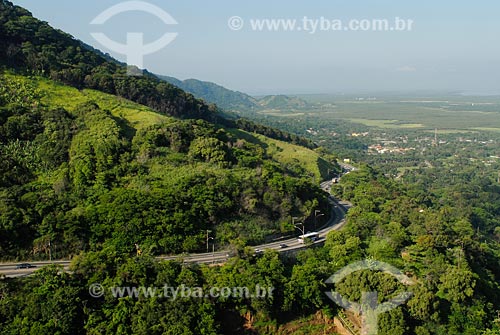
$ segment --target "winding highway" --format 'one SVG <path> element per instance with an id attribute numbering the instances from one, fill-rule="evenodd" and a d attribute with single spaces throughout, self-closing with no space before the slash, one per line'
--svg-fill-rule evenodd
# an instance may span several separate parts
<path id="1" fill-rule="evenodd" d="M 352 204 L 345 202 L 340 202 L 330 196 L 328 200 L 331 206 L 331 214 L 330 219 L 324 226 L 317 230 L 321 238 L 311 243 L 314 244 L 323 244 L 328 233 L 333 230 L 340 230 L 346 223 L 345 214 Z M 213 253 L 191 254 L 172 256 L 168 256 L 158 257 L 158 259 L 165 260 L 176 260 L 182 262 L 187 262 L 220 264 L 226 262 L 230 256 L 229 256 L 227 251 L 218 251 Z M 281 253 L 302 249 L 306 248 L 310 246 L 303 243 L 299 242 L 297 237 L 293 237 L 285 240 L 278 241 L 256 246 L 253 247 L 257 254 L 269 249 L 273 249 Z M 327 184 L 329 188 L 332 182 L 327 182 Z"/>
<path id="2" fill-rule="evenodd" d="M 328 222 L 316 231 L 320 234 L 320 238 L 312 243 L 313 245 L 324 244 L 326 236 L 330 231 L 339 230 L 346 224 L 345 215 L 348 210 L 352 205 L 348 202 L 338 200 L 331 196 L 329 196 L 328 200 L 331 206 L 331 214 Z M 227 251 L 212 252 L 197 254 L 184 254 L 172 256 L 160 256 L 156 258 L 159 260 L 176 260 L 181 262 L 190 263 L 220 264 L 226 262 L 230 256 Z M 70 260 L 57 260 L 57 261 L 29 262 L 35 267 L 19 269 L 17 267 L 20 263 L 0 263 L 0 277 L 19 277 L 28 276 L 41 267 L 51 264 L 57 264 L 62 265 L 65 270 L 69 270 Z M 310 246 L 299 242 L 297 237 L 286 239 L 253 247 L 256 253 L 259 253 L 269 249 L 273 249 L 281 253 L 290 252 L 306 248 Z M 321 183 L 321 187 L 328 195 L 333 181 L 329 180 Z M 350 172 L 356 170 L 353 166 L 346 164 L 341 164 L 342 168 Z"/>

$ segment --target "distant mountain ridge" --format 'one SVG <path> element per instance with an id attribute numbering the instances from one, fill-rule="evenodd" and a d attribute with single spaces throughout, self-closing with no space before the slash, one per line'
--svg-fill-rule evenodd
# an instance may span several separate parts
<path id="1" fill-rule="evenodd" d="M 157 75 L 159 78 L 183 90 L 192 94 L 198 98 L 205 100 L 206 102 L 215 104 L 226 110 L 249 110 L 260 109 L 260 105 L 256 99 L 244 93 L 231 90 L 217 84 L 210 82 L 202 81 L 195 79 L 189 79 L 182 81 L 173 77 Z"/>
<path id="2" fill-rule="evenodd" d="M 282 131 L 254 123 L 247 120 L 240 120 L 234 115 L 224 114 L 217 105 L 204 103 L 214 101 L 207 98 L 203 101 L 179 87 L 159 78 L 146 70 L 137 70 L 140 76 L 128 76 L 126 65 L 61 31 L 53 28 L 47 23 L 34 18 L 29 11 L 6 0 L 0 0 L 0 71 L 6 69 L 27 75 L 42 76 L 63 84 L 80 89 L 92 89 L 120 97 L 148 107 L 161 114 L 184 119 L 200 119 L 220 125 L 263 133 L 278 140 L 290 141 L 309 147 L 316 147 L 311 141 Z M 229 96 L 234 97 L 237 93 L 213 84 L 202 83 L 204 85 L 195 85 L 197 92 L 202 92 L 204 88 L 209 87 L 209 91 L 217 88 L 223 93 L 218 93 L 222 100 L 228 101 L 224 92 L 230 92 Z"/>
<path id="3" fill-rule="evenodd" d="M 205 100 L 206 102 L 215 104 L 224 109 L 230 111 L 256 111 L 266 109 L 298 109 L 307 107 L 309 103 L 302 99 L 296 97 L 292 97 L 284 95 L 270 95 L 260 98 L 256 98 L 242 92 L 231 90 L 215 83 L 193 79 L 188 79 L 183 81 L 173 77 L 157 75 L 157 77 L 183 90 L 192 94 L 197 98 Z"/>
<path id="4" fill-rule="evenodd" d="M 269 95 L 259 99 L 259 103 L 262 107 L 270 109 L 281 109 L 285 108 L 290 109 L 298 109 L 307 107 L 310 104 L 306 101 L 297 97 L 292 97 L 284 95 Z"/>
<path id="5" fill-rule="evenodd" d="M 210 121 L 216 121 L 220 116 L 215 108 L 205 104 L 191 95 L 172 85 L 162 81 L 155 76 L 144 70 L 143 76 L 127 76 L 125 66 L 66 33 L 53 28 L 47 23 L 34 18 L 29 11 L 6 0 L 1 0 L 0 5 L 0 66 L 12 69 L 16 69 L 34 75 L 42 75 L 62 83 L 81 89 L 85 88 L 99 90 L 106 93 L 119 96 L 149 107 L 163 114 L 183 118 L 198 118 Z"/>

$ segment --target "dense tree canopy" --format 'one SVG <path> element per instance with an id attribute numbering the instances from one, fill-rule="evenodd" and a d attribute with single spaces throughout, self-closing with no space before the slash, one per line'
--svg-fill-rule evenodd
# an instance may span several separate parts
<path id="1" fill-rule="evenodd" d="M 43 267 L 28 277 L 0 279 L 0 334 L 232 334 L 279 333 L 284 325 L 316 315 L 326 324 L 336 315 L 356 325 L 360 315 L 348 314 L 326 297 L 326 291 L 335 290 L 358 304 L 366 291 L 377 292 L 378 302 L 387 301 L 403 290 L 413 292 L 408 302 L 379 317 L 379 334 L 499 334 L 500 268 L 500 187 L 476 169 L 463 164 L 451 174 L 450 169 L 414 173 L 403 183 L 368 165 L 343 176 L 331 191 L 338 198 L 352 201 L 344 230 L 331 232 L 323 245 L 286 258 L 271 250 L 256 254 L 245 245 L 294 234 L 292 217 L 302 217 L 308 229 L 314 221 L 315 209 L 329 214 L 330 209 L 313 173 L 295 158 L 284 160 L 269 152 L 283 150 L 256 133 L 314 148 L 315 144 L 296 135 L 257 124 L 247 119 L 225 120 L 214 106 L 210 106 L 149 74 L 139 77 L 125 76 L 126 67 L 31 16 L 29 12 L 5 0 L 0 0 L 0 256 L 2 260 L 39 260 L 72 258 L 71 272 L 54 265 Z M 201 297 L 173 299 L 163 296 L 113 297 L 111 287 L 161 287 L 165 285 L 172 287 L 272 287 L 272 296 L 226 298 Z M 153 256 L 204 250 L 208 231 L 218 247 L 231 247 L 235 254 L 223 266 L 205 266 L 158 260 Z M 353 272 L 332 286 L 324 281 L 349 264 L 365 259 L 386 262 L 399 268 L 412 281 L 404 284 L 385 272 L 367 270 Z M 88 293 L 92 284 L 101 284 L 106 293 L 95 299 Z M 59 89 L 63 98 L 45 95 L 44 85 Z M 346 145 L 361 149 L 364 143 L 351 139 Z M 131 104 L 133 112 L 125 113 L 121 104 Z M 315 151 L 334 159 L 323 147 Z M 327 163 L 323 171 L 335 168 Z"/>

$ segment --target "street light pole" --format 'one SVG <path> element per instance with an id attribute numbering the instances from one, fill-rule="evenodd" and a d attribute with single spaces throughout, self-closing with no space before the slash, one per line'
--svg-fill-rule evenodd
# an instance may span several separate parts
<path id="1" fill-rule="evenodd" d="M 208 254 L 209 250 L 209 240 L 214 238 L 210 237 L 209 236 L 209 232 L 211 232 L 210 230 L 206 230 L 206 251 Z"/>
<path id="2" fill-rule="evenodd" d="M 322 212 L 319 210 L 315 210 L 314 213 L 314 230 L 316 230 L 317 224 L 317 217 L 323 216 L 326 214 L 319 214 L 319 215 L 317 214 Z"/>
<path id="3" fill-rule="evenodd" d="M 209 237 L 207 241 L 207 244 L 209 240 L 214 240 L 214 237 Z M 208 252 L 208 243 L 207 245 L 207 254 Z M 213 244 L 214 246 L 214 242 L 212 242 Z"/>
<path id="4" fill-rule="evenodd" d="M 214 265 L 215 261 L 215 255 L 214 250 L 215 246 L 215 242 L 213 242 L 212 247 L 212 262 Z"/>
<path id="5" fill-rule="evenodd" d="M 303 223 L 299 222 L 295 223 L 295 219 L 298 219 L 298 217 L 292 217 L 292 223 L 296 229 L 298 229 L 300 232 L 301 230 L 302 236 L 305 235 L 305 227 Z M 296 226 L 300 224 L 302 227 L 302 229 L 300 229 L 300 228 Z"/>

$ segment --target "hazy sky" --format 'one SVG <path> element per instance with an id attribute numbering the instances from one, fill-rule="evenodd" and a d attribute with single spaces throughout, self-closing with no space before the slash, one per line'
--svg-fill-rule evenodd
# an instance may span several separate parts
<path id="1" fill-rule="evenodd" d="M 255 0 L 251 1 L 221 0 L 147 0 L 170 14 L 177 21 L 178 25 L 166 25 L 154 15 L 141 12 L 121 13 L 100 27 L 88 24 L 104 10 L 123 1 L 111 0 L 70 1 L 66 0 L 12 0 L 17 4 L 29 9 L 35 16 L 124 61 L 125 56 L 109 51 L 91 37 L 90 32 L 103 32 L 112 39 L 124 43 L 128 32 L 144 32 L 145 43 L 153 42 L 167 32 L 178 32 L 177 38 L 159 52 L 145 57 L 144 64 L 150 71 L 183 79 L 192 78 L 216 82 L 229 88 L 255 94 L 272 93 L 327 93 L 365 91 L 459 90 L 483 93 L 500 91 L 500 1 L 423 0 L 415 1 L 393 0 L 302 0 Z M 313 34 L 308 31 L 252 31 L 250 19 L 296 19 L 301 26 L 303 17 L 334 20 L 387 19 L 392 23 L 395 17 L 414 20 L 412 31 L 317 31 Z M 245 22 L 242 30 L 234 31 L 228 27 L 228 18 L 240 16 Z"/>

